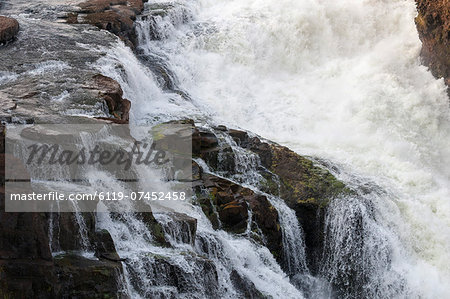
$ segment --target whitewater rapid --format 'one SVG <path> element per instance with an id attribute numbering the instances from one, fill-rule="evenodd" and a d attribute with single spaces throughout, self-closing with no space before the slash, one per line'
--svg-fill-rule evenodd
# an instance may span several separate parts
<path id="1" fill-rule="evenodd" d="M 190 2 L 181 1 L 164 17 L 157 17 L 157 30 L 161 35 L 158 41 L 149 36 L 149 22 L 138 23 L 141 44 L 138 48 L 142 53 L 155 57 L 171 72 L 169 76 L 180 93 L 163 90 L 154 75 L 137 61 L 127 48 L 120 46 L 99 62 L 99 69 L 120 82 L 126 95 L 133 103 L 131 112 L 133 120 L 152 119 L 156 121 L 184 116 L 246 129 L 287 146 L 300 153 L 331 161 L 339 166 L 342 172 L 335 174 L 350 185 L 356 185 L 362 181 L 371 182 L 383 188 L 384 192 L 367 198 L 376 212 L 376 223 L 366 217 L 369 238 L 380 238 L 373 244 L 385 246 L 390 257 L 380 257 L 392 266 L 392 271 L 402 276 L 411 295 L 432 298 L 450 297 L 450 115 L 449 102 L 442 79 L 436 80 L 420 62 L 420 43 L 414 23 L 416 12 L 413 0 L 396 0 L 277 0 L 201 0 Z M 336 202 L 327 220 L 344 231 L 353 212 L 365 215 L 367 207 L 357 202 Z M 126 75 L 115 70 L 116 66 L 106 61 L 121 61 Z M 333 242 L 339 242 L 339 232 L 335 231 Z M 366 252 L 379 250 L 375 245 Z M 391 279 L 384 273 L 379 279 Z M 167 2 L 158 0 L 159 5 Z"/>

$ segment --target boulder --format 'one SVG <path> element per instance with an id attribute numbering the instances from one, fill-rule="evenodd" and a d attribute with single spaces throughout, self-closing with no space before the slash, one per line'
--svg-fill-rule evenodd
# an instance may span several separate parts
<path id="1" fill-rule="evenodd" d="M 2 44 L 10 41 L 14 39 L 19 31 L 19 25 L 18 21 L 12 18 L 7 17 L 3 16 L 0 16 L 0 44 Z"/>
<path id="2" fill-rule="evenodd" d="M 231 129 L 227 131 L 228 135 L 231 136 L 236 143 L 238 145 L 246 148 L 249 137 L 247 132 L 239 130 Z"/>
<path id="3" fill-rule="evenodd" d="M 227 135 L 233 139 L 237 146 L 258 155 L 261 166 L 255 170 L 262 176 L 259 185 L 259 189 L 269 194 L 279 197 L 285 201 L 287 205 L 295 211 L 305 234 L 306 253 L 311 267 L 313 271 L 322 252 L 324 215 L 329 202 L 338 196 L 344 196 L 353 192 L 338 180 L 325 168 L 315 164 L 311 159 L 301 156 L 287 148 L 271 142 L 262 140 L 258 137 L 252 137 L 246 132 L 221 126 L 214 129 L 198 128 L 193 122 L 184 120 L 183 123 L 192 125 L 192 140 L 193 156 L 202 158 L 210 169 L 231 177 L 235 174 L 235 154 L 230 145 L 219 139 L 228 140 Z M 252 216 L 251 234 L 254 239 L 266 245 L 277 259 L 281 259 L 282 251 L 282 234 L 279 225 L 278 213 L 265 195 L 256 193 L 251 190 L 229 180 L 211 174 L 205 173 L 197 163 L 193 163 L 195 179 L 193 184 L 198 203 L 215 228 L 220 228 L 236 234 L 242 234 L 247 231 L 250 211 Z"/>
<path id="4" fill-rule="evenodd" d="M 133 214 L 135 214 L 136 218 L 142 221 L 151 233 L 154 239 L 155 244 L 159 246 L 165 247 L 169 247 L 171 245 L 170 244 L 166 239 L 164 232 L 164 230 L 160 224 L 155 218 L 152 212 L 137 212 Z M 121 214 L 118 214 L 115 216 L 120 217 L 125 217 Z"/>
<path id="5" fill-rule="evenodd" d="M 229 129 L 223 126 L 219 131 L 229 135 L 237 145 L 258 155 L 262 167 L 257 169 L 261 177 L 260 190 L 279 197 L 285 201 L 287 205 L 295 211 L 305 234 L 306 253 L 312 270 L 320 257 L 323 243 L 324 215 L 328 204 L 333 198 L 351 193 L 349 189 L 326 169 L 317 165 L 311 160 L 298 154 L 287 148 L 261 139 L 257 137 L 252 137 L 245 131 Z M 277 212 L 264 195 L 256 194 L 252 191 L 230 181 L 207 174 L 201 174 L 203 185 L 209 192 L 207 197 L 200 197 L 199 203 L 215 228 L 220 227 L 233 233 L 244 233 L 248 219 L 246 209 L 252 210 L 252 219 L 267 241 L 266 245 L 278 260 L 282 252 L 281 237 Z M 203 128 L 194 130 L 193 144 L 194 154 L 200 157 L 214 170 L 225 171 L 230 175 L 234 174 L 235 169 L 231 167 L 223 168 L 224 157 L 227 152 L 227 145 L 215 142 L 216 136 L 213 132 Z M 233 165 L 235 157 L 230 147 L 229 162 L 225 165 Z"/>
<path id="6" fill-rule="evenodd" d="M 232 270 L 230 274 L 230 279 L 232 283 L 235 288 L 239 293 L 240 297 L 245 298 L 253 299 L 254 298 L 263 298 L 265 297 L 256 287 L 254 283 L 244 276 L 239 274 L 236 270 Z"/>
<path id="7" fill-rule="evenodd" d="M 246 202 L 242 200 L 236 200 L 231 202 L 223 204 L 219 206 L 219 217 L 222 223 L 225 224 L 225 228 L 229 230 L 234 232 L 241 233 L 245 232 L 247 225 L 248 220 L 249 222 L 248 215 L 248 207 Z"/>
<path id="8" fill-rule="evenodd" d="M 0 205 L 0 298 L 41 298 L 56 297 L 57 286 L 57 278 L 54 272 L 54 269 L 47 231 L 47 221 L 45 213 L 4 213 L 5 198 L 4 187 L 4 176 L 1 176 Z M 4 153 L 4 133 L 0 134 L 1 143 L 0 148 L 1 152 Z M 1 154 L 1 163 L 0 168 L 4 170 L 4 155 Z"/>
<path id="9" fill-rule="evenodd" d="M 57 277 L 55 273 L 53 261 L 38 259 L 20 258 L 18 259 L 0 259 L 0 298 L 54 298 L 58 298 L 60 287 L 57 282 Z"/>
<path id="10" fill-rule="evenodd" d="M 102 29 L 107 30 L 121 38 L 126 44 L 132 48 L 136 46 L 137 40 L 134 21 L 136 20 L 136 15 L 141 13 L 144 8 L 144 4 L 147 0 L 89 0 L 79 4 L 81 14 L 71 12 L 67 14 L 67 22 L 72 24 L 83 23 L 90 24 Z"/>
<path id="11" fill-rule="evenodd" d="M 110 120 L 119 123 L 128 123 L 129 119 L 129 113 L 131 106 L 131 102 L 128 100 L 123 98 L 123 91 L 120 85 L 117 81 L 113 79 L 100 74 L 96 74 L 98 75 L 93 76 L 93 80 L 92 85 L 88 87 L 91 89 L 97 90 L 99 95 L 105 102 L 108 108 L 109 113 L 115 117 L 113 118 L 109 118 L 99 117 L 99 119 Z"/>
<path id="12" fill-rule="evenodd" d="M 199 157 L 203 159 L 212 169 L 219 171 L 227 171 L 232 172 L 235 168 L 235 157 L 231 147 L 228 145 L 219 145 L 219 140 L 217 136 L 212 132 L 208 130 L 201 128 L 194 127 L 192 137 L 192 153 L 194 157 Z"/>
<path id="13" fill-rule="evenodd" d="M 89 13 L 95 13 L 104 11 L 111 8 L 111 6 L 121 5 L 125 5 L 127 4 L 127 0 L 89 0 L 79 4 L 79 5 L 82 10 L 82 12 Z"/>

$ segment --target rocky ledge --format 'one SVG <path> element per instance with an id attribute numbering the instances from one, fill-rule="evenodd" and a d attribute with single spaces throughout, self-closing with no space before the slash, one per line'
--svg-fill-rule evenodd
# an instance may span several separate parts
<path id="1" fill-rule="evenodd" d="M 192 127 L 193 177 L 194 203 L 200 206 L 215 228 L 250 239 L 267 247 L 285 270 L 286 260 L 280 216 L 272 201 L 275 197 L 281 199 L 294 210 L 304 231 L 307 259 L 311 270 L 315 271 L 318 260 L 322 257 L 324 246 L 324 214 L 330 201 L 351 192 L 326 169 L 284 147 L 245 132 L 224 127 L 208 128 L 196 126 L 193 120 L 175 121 Z M 0 294 L 7 296 L 16 296 L 22 292 L 30 297 L 42 294 L 58 297 L 88 297 L 97 298 L 111 296 L 120 292 L 122 281 L 122 259 L 117 252 L 109 232 L 97 228 L 95 213 L 81 213 L 86 229 L 86 239 L 80 238 L 79 219 L 72 213 L 0 213 L 0 279 Z M 170 247 L 173 240 L 202 247 L 203 239 L 196 235 L 197 219 L 175 212 L 164 215 L 168 220 L 164 221 L 150 212 L 135 215 L 151 232 L 156 246 Z M 187 274 L 164 258 L 150 254 L 143 257 L 148 267 L 166 275 L 168 284 L 181 291 L 190 285 L 180 284 L 176 277 Z M 253 156 L 259 161 L 254 165 L 258 179 L 253 190 L 245 186 L 235 177 L 242 174 L 239 165 L 239 156 L 243 154 Z M 209 274 L 192 279 L 206 279 L 205 283 L 217 286 L 217 274 L 212 262 L 192 252 L 192 261 Z M 238 286 L 242 285 L 242 292 L 249 290 L 248 284 L 235 273 L 232 281 Z M 129 215 L 114 213 L 110 216 L 117 220 L 126 222 Z M 95 253 L 95 258 L 84 257 L 78 253 L 87 249 Z M 4 189 L 0 195 L 0 209 L 4 209 Z M 50 243 L 48 231 L 55 232 Z M 106 88 L 104 94 L 108 96 L 108 91 L 115 90 Z"/>
<path id="2" fill-rule="evenodd" d="M 142 12 L 144 8 L 144 3 L 149 0 L 89 0 L 79 4 L 80 11 L 68 13 L 67 18 L 67 22 L 71 24 L 77 24 L 81 23 L 93 25 L 101 29 L 107 30 L 118 36 L 120 38 L 128 45 L 133 48 L 136 44 L 136 37 L 134 21 L 136 20 L 136 16 Z"/>
<path id="3" fill-rule="evenodd" d="M 424 64 L 428 66 L 435 77 L 439 78 L 443 77 L 448 87 L 450 85 L 450 4 L 448 0 L 416 0 L 418 15 L 415 20 L 419 35 L 420 38 L 423 44 L 421 54 Z M 450 89 L 447 90 L 450 96 Z"/>
<path id="4" fill-rule="evenodd" d="M 0 16 L 0 44 L 3 44 L 13 40 L 19 31 L 19 25 L 18 21 L 12 18 L 6 17 L 4 16 Z"/>
<path id="5" fill-rule="evenodd" d="M 280 264 L 284 264 L 282 237 L 278 212 L 269 199 L 270 196 L 282 199 L 295 212 L 304 232 L 307 258 L 311 270 L 315 271 L 318 262 L 322 255 L 323 246 L 324 216 L 328 205 L 335 197 L 348 195 L 353 192 L 343 183 L 335 178 L 328 170 L 306 157 L 301 156 L 287 148 L 242 131 L 219 126 L 213 129 L 207 129 L 195 126 L 193 120 L 186 120 L 184 124 L 191 124 L 193 131 L 192 140 L 193 156 L 199 158 L 206 163 L 208 170 L 193 161 L 193 186 L 197 202 L 216 229 L 223 229 L 229 232 L 241 235 L 247 235 L 268 248 L 276 258 Z M 256 191 L 242 186 L 238 181 L 241 174 L 239 167 L 242 160 L 238 155 L 245 155 L 255 161 L 254 170 Z"/>

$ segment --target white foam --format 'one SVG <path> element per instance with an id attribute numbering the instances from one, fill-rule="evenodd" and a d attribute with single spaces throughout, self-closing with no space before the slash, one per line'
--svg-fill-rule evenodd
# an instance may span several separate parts
<path id="1" fill-rule="evenodd" d="M 450 261 L 450 117 L 449 104 L 443 80 L 436 80 L 419 61 L 420 44 L 414 22 L 416 13 L 414 1 L 350 0 L 277 0 L 221 1 L 203 0 L 189 10 L 194 13 L 194 26 L 179 25 L 169 28 L 173 31 L 165 41 L 149 41 L 148 49 L 165 53 L 172 71 L 177 75 L 178 87 L 189 92 L 196 106 L 206 115 L 212 115 L 216 121 L 242 127 L 289 146 L 300 153 L 318 156 L 339 162 L 345 169 L 368 176 L 395 195 L 384 199 L 377 204 L 388 205 L 393 203 L 399 214 L 384 216 L 391 222 L 405 252 L 394 262 L 411 271 L 407 278 L 412 289 L 416 282 L 428 287 L 414 290 L 425 296 L 437 294 L 450 296 Z"/>

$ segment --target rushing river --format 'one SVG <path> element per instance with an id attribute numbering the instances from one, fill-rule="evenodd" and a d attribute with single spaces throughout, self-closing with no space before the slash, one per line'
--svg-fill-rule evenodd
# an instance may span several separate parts
<path id="1" fill-rule="evenodd" d="M 166 70 L 172 90 L 181 90 L 188 98 L 176 94 L 168 95 L 142 80 L 145 71 L 126 60 L 124 64 L 132 79 L 124 82 L 126 92 L 140 107 L 133 110 L 136 118 L 159 114 L 170 117 L 179 113 L 247 129 L 292 148 L 298 152 L 333 161 L 343 170 L 339 176 L 351 185 L 370 180 L 385 190 L 382 194 L 372 195 L 366 199 L 375 211 L 376 221 L 369 220 L 366 203 L 348 201 L 336 204 L 328 220 L 334 224 L 331 242 L 342 242 L 340 250 L 356 250 L 358 240 L 345 241 L 345 232 L 352 230 L 351 214 L 360 214 L 367 222 L 364 229 L 370 241 L 362 255 L 355 254 L 354 259 L 362 264 L 360 270 L 370 272 L 368 287 L 375 291 L 370 295 L 383 297 L 412 295 L 438 298 L 450 295 L 450 109 L 443 81 L 434 79 L 426 67 L 420 64 L 419 55 L 421 46 L 414 23 L 416 13 L 414 1 L 388 1 L 266 0 L 236 1 L 206 1 L 174 3 L 165 17 L 155 17 L 155 22 L 140 21 L 140 54 Z M 339 272 L 339 260 L 329 260 L 329 272 Z M 114 51 L 111 55 L 123 61 L 125 56 Z M 153 102 L 145 104 L 149 92 L 153 94 Z M 328 272 L 327 277 L 334 280 L 334 274 Z M 158 40 L 149 34 L 156 31 Z"/>
<path id="2" fill-rule="evenodd" d="M 190 205 L 179 207 L 180 211 L 198 219 L 198 241 L 206 246 L 187 249 L 206 256 L 214 261 L 219 273 L 219 290 L 213 294 L 233 298 L 239 295 L 230 283 L 230 273 L 235 270 L 252 282 L 261 293 L 275 298 L 334 297 L 328 282 L 347 290 L 346 297 L 396 298 L 450 298 L 450 108 L 443 80 L 436 80 L 419 59 L 421 45 L 414 22 L 416 13 L 414 0 L 228 0 L 168 1 L 154 0 L 147 4 L 146 12 L 137 21 L 139 43 L 136 55 L 120 42 L 103 48 L 107 54 L 95 62 L 96 69 L 120 82 L 126 97 L 132 101 L 131 123 L 152 123 L 188 116 L 201 123 L 220 124 L 245 129 L 289 147 L 299 153 L 332 163 L 339 171 L 334 174 L 353 188 L 368 188 L 363 197 L 338 199 L 332 204 L 326 217 L 326 254 L 317 275 L 313 278 L 304 266 L 297 266 L 301 287 L 287 276 L 266 249 L 221 231 L 215 231 L 201 211 Z M 104 214 L 100 224 L 111 232 L 120 254 L 128 258 L 126 270 L 129 295 L 146 297 L 157 293 L 153 288 L 141 287 L 153 279 L 145 270 L 153 264 L 143 261 L 138 248 L 149 248 L 158 254 L 165 254 L 188 273 L 199 271 L 198 264 L 179 254 L 185 247 L 181 243 L 173 249 L 153 248 L 138 227 L 140 223 L 132 219 L 125 225 Z M 284 224 L 284 238 L 298 254 L 303 250 L 302 233 L 292 211 L 276 198 L 271 198 Z M 353 272 L 359 273 L 361 290 L 352 294 L 352 287 L 346 286 L 345 278 Z M 194 275 L 186 280 L 198 281 L 191 296 L 201 296 L 211 291 Z M 304 256 L 293 256 L 294 264 L 304 265 Z M 157 292 L 171 294 L 174 290 L 159 286 Z M 132 270 L 141 282 L 129 281 Z M 250 174 L 245 183 L 252 185 Z"/>

